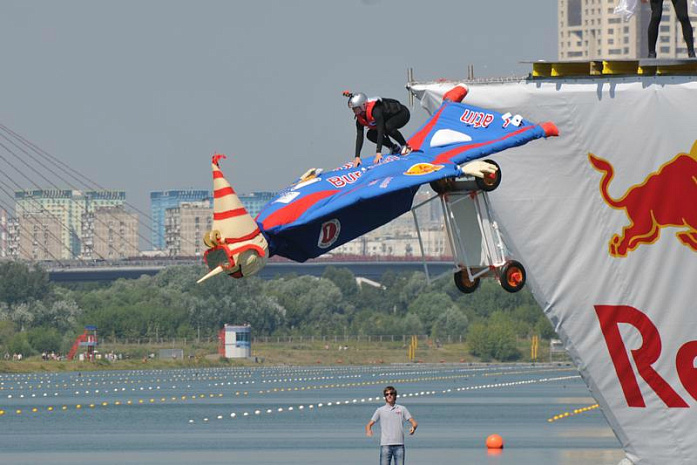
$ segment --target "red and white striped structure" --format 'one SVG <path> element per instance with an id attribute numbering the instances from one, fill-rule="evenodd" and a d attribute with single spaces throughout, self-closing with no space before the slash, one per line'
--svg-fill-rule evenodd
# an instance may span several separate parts
<path id="1" fill-rule="evenodd" d="M 223 271 L 235 278 L 252 275 L 256 273 L 265 266 L 268 256 L 268 244 L 257 224 L 242 204 L 234 190 L 225 178 L 219 166 L 219 160 L 227 157 L 221 154 L 214 154 L 212 158 L 212 168 L 214 191 L 213 216 L 213 230 L 204 236 L 204 241 L 209 248 L 205 253 L 204 257 L 211 272 L 199 280 L 200 282 Z"/>

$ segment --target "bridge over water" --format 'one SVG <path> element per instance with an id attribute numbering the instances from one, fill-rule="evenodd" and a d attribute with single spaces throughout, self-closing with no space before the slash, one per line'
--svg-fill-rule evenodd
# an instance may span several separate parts
<path id="1" fill-rule="evenodd" d="M 121 262 L 87 264 L 83 263 L 55 265 L 44 265 L 52 282 L 88 282 L 111 281 L 121 278 L 135 279 L 143 275 L 154 275 L 165 268 L 172 266 L 201 264 L 200 260 L 163 260 L 151 262 Z M 290 274 L 321 276 L 328 266 L 346 268 L 352 271 L 355 276 L 378 280 L 386 272 L 391 270 L 396 273 L 405 272 L 424 271 L 424 262 L 419 260 L 407 261 L 374 260 L 366 261 L 340 261 L 316 261 L 301 263 L 281 261 L 270 261 L 259 274 L 262 278 L 269 279 L 279 276 Z M 428 261 L 428 270 L 431 277 L 435 277 L 443 273 L 454 269 L 453 263 L 449 261 Z"/>

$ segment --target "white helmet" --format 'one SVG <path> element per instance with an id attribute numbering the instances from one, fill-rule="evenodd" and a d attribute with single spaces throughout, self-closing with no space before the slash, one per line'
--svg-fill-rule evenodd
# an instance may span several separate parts
<path id="1" fill-rule="evenodd" d="M 364 111 L 367 100 L 366 95 L 362 93 L 352 94 L 349 99 L 348 106 L 350 109 L 359 108 Z"/>

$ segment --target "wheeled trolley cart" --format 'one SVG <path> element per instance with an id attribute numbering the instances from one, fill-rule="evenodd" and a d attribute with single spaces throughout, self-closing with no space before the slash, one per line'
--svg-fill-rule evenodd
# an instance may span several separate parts
<path id="1" fill-rule="evenodd" d="M 506 248 L 496 223 L 492 218 L 488 192 L 497 188 L 501 181 L 501 171 L 493 160 L 485 160 L 497 167 L 497 172 L 484 178 L 466 176 L 442 179 L 431 184 L 436 195 L 412 208 L 413 215 L 423 256 L 423 246 L 416 213 L 417 209 L 433 201 L 440 201 L 442 207 L 446 232 L 453 255 L 454 265 L 454 280 L 457 287 L 462 293 L 472 293 L 479 287 L 481 277 L 494 277 L 507 292 L 516 292 L 523 288 L 526 278 L 526 271 L 520 262 L 508 258 Z M 424 266 L 427 278 L 431 281 L 426 260 Z"/>

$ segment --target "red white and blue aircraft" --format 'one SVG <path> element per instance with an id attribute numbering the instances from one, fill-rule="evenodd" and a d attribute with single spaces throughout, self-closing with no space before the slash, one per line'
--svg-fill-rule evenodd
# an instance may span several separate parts
<path id="1" fill-rule="evenodd" d="M 253 275 L 263 267 L 270 256 L 277 255 L 301 262 L 317 257 L 389 222 L 411 209 L 414 197 L 420 186 L 427 183 L 443 187 L 451 180 L 467 176 L 474 177 L 483 190 L 493 187 L 501 180 L 497 164 L 479 159 L 539 138 L 559 135 L 556 126 L 551 122 L 536 124 L 509 113 L 504 114 L 460 103 L 468 91 L 462 84 L 446 94 L 442 105 L 407 142 L 413 151 L 405 156 L 394 155 L 386 156 L 377 164 L 367 160 L 356 168 L 351 162 L 328 172 L 310 169 L 293 184 L 280 192 L 262 210 L 255 220 L 247 212 L 220 170 L 219 161 L 224 155 L 214 154 L 212 161 L 214 184 L 214 213 L 213 230 L 206 234 L 204 241 L 208 247 L 204 258 L 211 271 L 198 282 L 223 272 L 237 278 Z"/>

